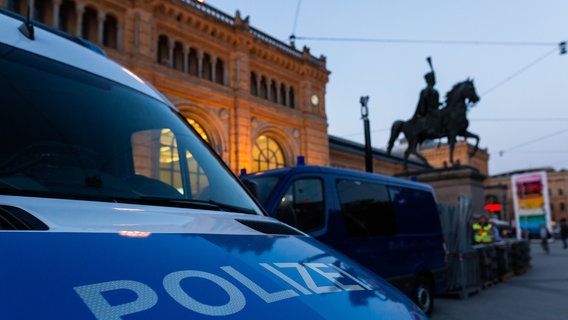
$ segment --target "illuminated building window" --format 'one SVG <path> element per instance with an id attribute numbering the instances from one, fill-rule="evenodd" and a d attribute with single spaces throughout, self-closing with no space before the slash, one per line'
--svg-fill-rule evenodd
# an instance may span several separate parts
<path id="1" fill-rule="evenodd" d="M 191 188 L 192 192 L 197 191 L 201 192 L 208 186 L 208 182 L 203 170 L 197 163 L 189 153 L 187 155 L 188 167 L 190 174 Z M 209 138 L 206 132 L 200 124 L 194 120 L 190 118 L 186 118 L 189 123 L 201 137 L 205 141 L 210 144 Z"/>
<path id="2" fill-rule="evenodd" d="M 201 125 L 194 120 L 190 118 L 186 118 L 189 123 L 195 130 L 203 139 L 204 140 L 209 143 L 210 142 L 207 134 Z"/>
<path id="3" fill-rule="evenodd" d="M 160 180 L 176 188 L 180 193 L 184 193 L 182 178 L 180 172 L 180 166 L 179 155 L 180 151 L 177 147 L 176 139 L 173 133 L 168 129 L 163 129 L 160 138 Z M 185 157 L 187 162 L 187 166 L 189 170 L 189 177 L 191 194 L 192 198 L 202 193 L 208 187 L 209 183 L 207 177 L 204 173 L 203 168 L 199 165 L 190 152 L 185 151 Z M 201 129 L 205 140 L 207 137 L 201 127 L 196 122 L 195 125 Z"/>
<path id="4" fill-rule="evenodd" d="M 160 172 L 159 176 L 160 180 L 172 186 L 182 193 L 183 193 L 183 188 L 180 171 L 179 156 L 176 139 L 173 133 L 168 129 L 162 129 L 160 137 L 160 150 L 159 154 Z"/>
<path id="5" fill-rule="evenodd" d="M 262 135 L 256 141 L 253 148 L 253 171 L 262 171 L 272 169 L 281 168 L 285 167 L 285 161 L 283 152 L 281 148 L 275 140 L 266 136 Z"/>

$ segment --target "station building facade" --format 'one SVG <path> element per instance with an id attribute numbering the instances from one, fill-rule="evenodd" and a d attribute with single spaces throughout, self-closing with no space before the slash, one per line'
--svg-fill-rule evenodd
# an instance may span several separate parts
<path id="1" fill-rule="evenodd" d="M 313 56 L 305 46 L 301 51 L 250 26 L 248 17 L 242 18 L 238 12 L 232 17 L 208 5 L 191 0 L 0 0 L 0 6 L 24 15 L 29 4 L 34 20 L 83 38 L 101 47 L 110 58 L 125 66 L 152 84 L 172 101 L 194 128 L 235 172 L 245 169 L 249 172 L 295 165 L 297 157 L 302 155 L 309 164 L 330 165 L 325 102 L 325 90 L 330 72 L 326 68 L 326 58 Z"/>
<path id="2" fill-rule="evenodd" d="M 249 172 L 296 165 L 297 156 L 302 156 L 308 164 L 364 170 L 364 145 L 328 135 L 327 126 L 325 92 L 330 73 L 326 67 L 326 57 L 314 57 L 306 47 L 299 49 L 275 39 L 250 25 L 249 17 L 242 18 L 238 11 L 231 16 L 203 3 L 189 0 L 0 0 L 0 6 L 24 15 L 29 4 L 31 16 L 37 21 L 83 38 L 101 47 L 108 56 L 144 78 L 170 99 L 194 128 L 212 147 L 235 173 L 244 168 Z M 567 173 L 549 174 L 553 216 L 558 219 L 567 215 Z M 373 148 L 373 172 L 392 176 L 403 171 L 401 155 L 387 156 L 384 150 Z M 487 198 L 498 200 L 508 212 L 512 212 L 507 177 L 488 177 L 485 183 Z M 460 164 L 472 167 L 487 176 L 488 152 L 481 149 L 473 159 L 466 155 L 472 148 L 464 141 L 456 146 L 455 157 Z M 448 165 L 447 145 L 424 147 L 421 152 L 435 168 L 442 168 Z M 423 163 L 411 158 L 408 169 L 418 171 L 428 169 Z M 164 170 L 171 170 L 171 160 L 161 158 Z M 164 147 L 173 142 L 162 138 Z"/>

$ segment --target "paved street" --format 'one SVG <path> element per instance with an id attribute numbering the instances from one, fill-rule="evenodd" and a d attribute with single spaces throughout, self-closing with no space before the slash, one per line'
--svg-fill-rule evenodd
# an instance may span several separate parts
<path id="1" fill-rule="evenodd" d="M 545 320 L 568 319 L 568 249 L 563 251 L 561 242 L 557 240 L 551 244 L 551 255 L 545 255 L 537 242 L 531 244 L 532 269 L 523 275 L 518 276 L 472 295 L 467 299 L 461 300 L 457 297 L 441 297 L 437 298 L 432 320 L 438 320 L 461 319 L 465 320 L 494 319 L 504 320 L 513 319 L 541 319 Z"/>

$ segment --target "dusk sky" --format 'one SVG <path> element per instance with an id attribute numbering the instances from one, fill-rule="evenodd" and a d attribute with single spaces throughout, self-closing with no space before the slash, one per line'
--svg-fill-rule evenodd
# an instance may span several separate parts
<path id="1" fill-rule="evenodd" d="M 359 98 L 368 94 L 373 148 L 386 148 L 391 124 L 398 119 L 407 120 L 413 115 L 420 90 L 425 87 L 423 75 L 430 70 L 425 57 L 432 57 L 441 99 L 454 84 L 470 77 L 474 79 L 477 92 L 481 99 L 469 112 L 470 131 L 481 136 L 480 146 L 490 153 L 489 170 L 491 175 L 517 170 L 545 167 L 568 168 L 568 54 L 560 55 L 559 43 L 568 40 L 568 0 L 527 0 L 505 1 L 483 0 L 474 1 L 448 0 L 419 1 L 355 0 L 350 1 L 306 0 L 279 1 L 273 0 L 205 0 L 208 4 L 232 16 L 239 10 L 242 17 L 250 16 L 250 25 L 288 44 L 289 35 L 296 34 L 296 48 L 309 47 L 313 56 L 327 56 L 327 67 L 331 72 L 325 98 L 330 134 L 360 143 L 364 143 L 363 126 L 360 113 Z"/>

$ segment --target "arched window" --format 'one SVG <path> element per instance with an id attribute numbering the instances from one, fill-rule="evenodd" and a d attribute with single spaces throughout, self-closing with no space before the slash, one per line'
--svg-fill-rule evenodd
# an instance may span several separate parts
<path id="1" fill-rule="evenodd" d="M 187 59 L 188 68 L 187 72 L 192 75 L 195 76 L 197 75 L 197 71 L 199 63 L 197 59 L 197 51 L 194 50 L 196 49 L 190 48 L 189 47 L 189 51 Z"/>
<path id="2" fill-rule="evenodd" d="M 284 84 L 280 84 L 280 89 L 279 87 L 280 93 L 280 104 L 285 105 L 286 105 L 286 92 Z"/>
<path id="3" fill-rule="evenodd" d="M 278 102 L 277 100 L 278 96 L 276 84 L 274 81 L 271 81 L 270 88 L 270 100 L 274 102 Z"/>
<path id="4" fill-rule="evenodd" d="M 116 49 L 118 46 L 118 23 L 115 17 L 111 15 L 107 15 L 104 22 L 103 41 L 103 45 L 112 48 Z"/>
<path id="5" fill-rule="evenodd" d="M 259 92 L 257 82 L 257 77 L 255 73 L 253 71 L 250 76 L 250 86 L 251 94 L 254 96 L 258 96 L 259 94 Z"/>
<path id="6" fill-rule="evenodd" d="M 37 21 L 39 21 L 43 23 L 46 23 L 45 16 L 46 18 L 46 10 L 45 12 L 46 3 L 43 1 L 35 1 L 34 4 L 34 15 L 33 19 Z"/>
<path id="7" fill-rule="evenodd" d="M 192 190 L 197 190 L 201 193 L 208 185 L 208 181 L 206 176 L 203 170 L 197 163 L 193 157 L 188 157 L 187 162 L 190 175 L 191 187 Z M 206 132 L 200 124 L 194 120 L 190 118 L 185 118 L 188 122 L 195 130 L 206 142 L 210 143 L 209 138 Z"/>
<path id="8" fill-rule="evenodd" d="M 176 139 L 172 131 L 168 129 L 163 129 L 160 136 L 160 155 L 159 159 L 160 165 L 160 180 L 172 186 L 183 193 L 183 184 L 180 173 L 181 172 L 180 167 L 179 156 Z"/>
<path id="9" fill-rule="evenodd" d="M 290 108 L 295 109 L 296 107 L 295 99 L 295 95 L 294 88 L 291 87 L 290 89 L 289 106 Z"/>
<path id="10" fill-rule="evenodd" d="M 23 13 L 22 4 L 23 3 L 22 0 L 7 0 L 6 7 L 9 10 L 18 13 L 22 14 Z"/>
<path id="11" fill-rule="evenodd" d="M 168 58 L 169 60 L 168 53 L 168 39 L 165 35 L 160 35 L 158 40 L 157 61 L 160 64 L 164 65 L 168 65 Z"/>
<path id="12" fill-rule="evenodd" d="M 202 67 L 203 69 L 202 78 L 209 80 L 212 80 L 212 66 L 211 57 L 209 54 L 205 53 L 203 59 Z"/>
<path id="13" fill-rule="evenodd" d="M 173 68 L 177 70 L 183 71 L 183 59 L 184 61 L 183 54 L 183 47 L 181 43 L 176 41 L 174 46 L 173 59 Z"/>
<path id="14" fill-rule="evenodd" d="M 565 204 L 566 203 L 562 202 L 560 204 L 560 211 L 564 212 L 565 210 Z"/>
<path id="15" fill-rule="evenodd" d="M 204 140 L 209 143 L 209 138 L 206 132 L 200 124 L 194 120 L 190 118 L 186 118 L 189 123 L 201 137 Z"/>
<path id="16" fill-rule="evenodd" d="M 268 90 L 267 85 L 267 81 L 265 77 L 263 75 L 261 78 L 259 91 L 259 95 L 260 97 L 265 99 L 267 98 Z"/>
<path id="17" fill-rule="evenodd" d="M 86 7 L 85 11 L 83 15 L 82 24 L 82 38 L 83 38 L 91 42 L 96 43 L 97 39 L 97 34 L 98 30 L 97 25 L 97 12 L 94 8 L 90 7 Z"/>
<path id="18" fill-rule="evenodd" d="M 59 20 L 59 29 L 72 34 L 75 32 L 76 15 L 75 6 L 75 2 L 67 0 L 63 0 L 60 8 L 59 15 L 60 13 Z"/>
<path id="19" fill-rule="evenodd" d="M 277 142 L 273 139 L 262 134 L 255 142 L 253 149 L 253 171 L 262 171 L 272 169 L 281 168 L 285 167 L 285 163 L 284 154 L 281 148 Z"/>
<path id="20" fill-rule="evenodd" d="M 223 60 L 218 58 L 217 61 L 215 68 L 215 77 L 216 83 L 224 85 L 224 64 Z"/>

